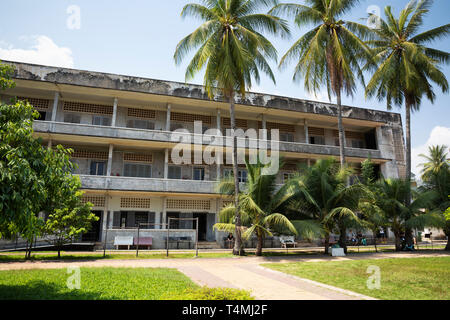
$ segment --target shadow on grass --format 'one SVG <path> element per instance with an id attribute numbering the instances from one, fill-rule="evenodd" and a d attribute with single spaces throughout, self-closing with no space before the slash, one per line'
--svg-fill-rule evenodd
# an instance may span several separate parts
<path id="1" fill-rule="evenodd" d="M 68 291 L 69 289 L 39 280 L 31 281 L 25 285 L 0 285 L 0 300 L 97 300 L 101 299 L 102 293 L 100 292 L 88 292 L 76 289 Z M 108 297 L 108 299 L 116 299 L 113 297 Z"/>

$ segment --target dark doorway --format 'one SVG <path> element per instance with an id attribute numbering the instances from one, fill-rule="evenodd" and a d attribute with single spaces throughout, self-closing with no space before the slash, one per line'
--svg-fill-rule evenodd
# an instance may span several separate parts
<path id="1" fill-rule="evenodd" d="M 207 214 L 205 213 L 193 213 L 193 218 L 197 218 L 199 219 L 198 234 L 198 240 L 201 241 L 206 241 L 207 229 Z M 195 229 L 196 226 L 195 225 L 195 220 L 193 225 Z"/>
<path id="2" fill-rule="evenodd" d="M 86 233 L 82 235 L 82 241 L 85 242 L 95 242 L 100 241 L 100 236 L 102 217 L 102 211 L 91 211 L 98 217 L 99 217 L 98 221 L 93 221 L 90 230 Z"/>
<path id="3" fill-rule="evenodd" d="M 180 213 L 178 212 L 167 212 L 166 217 L 166 224 L 167 224 L 169 220 L 167 219 L 172 218 L 180 218 Z M 179 229 L 180 224 L 179 222 L 181 221 L 177 220 L 171 220 L 170 223 L 170 229 Z"/>

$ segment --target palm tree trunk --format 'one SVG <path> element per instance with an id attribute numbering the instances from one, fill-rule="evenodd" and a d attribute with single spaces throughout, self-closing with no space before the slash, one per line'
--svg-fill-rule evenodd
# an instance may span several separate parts
<path id="1" fill-rule="evenodd" d="M 378 252 L 377 249 L 377 237 L 376 239 L 377 234 L 376 230 L 373 230 L 373 235 L 374 243 L 375 251 Z"/>
<path id="2" fill-rule="evenodd" d="M 406 175 L 405 179 L 409 182 L 408 186 L 408 190 L 406 200 L 406 206 L 409 206 L 411 202 L 410 182 L 411 180 L 411 126 L 410 128 L 411 122 L 411 104 L 408 98 L 405 99 L 406 109 Z"/>
<path id="3" fill-rule="evenodd" d="M 447 237 L 447 242 L 446 246 L 444 250 L 446 251 L 450 251 L 450 224 L 449 220 L 446 224 L 446 227 L 444 228 L 444 232 Z"/>
<path id="4" fill-rule="evenodd" d="M 325 235 L 325 242 L 324 253 L 327 254 L 329 253 L 329 236 L 330 236 L 329 232 L 326 232 Z"/>
<path id="5" fill-rule="evenodd" d="M 262 234 L 259 234 L 257 235 L 258 239 L 256 251 L 256 256 L 262 256 L 262 252 L 263 240 L 264 240 Z"/>
<path id="6" fill-rule="evenodd" d="M 234 133 L 236 129 L 235 113 L 234 98 L 234 94 L 230 94 L 230 116 L 231 128 L 233 132 L 233 143 L 232 147 L 233 157 L 233 164 L 234 186 L 234 193 L 235 215 L 235 232 L 236 236 L 235 243 L 233 250 L 233 255 L 244 255 L 245 253 L 243 247 L 241 232 L 241 220 L 239 204 L 239 184 L 238 175 L 237 152 L 237 138 Z"/>
<path id="7" fill-rule="evenodd" d="M 394 231 L 395 241 L 395 251 L 401 251 L 401 247 L 400 234 L 399 232 Z"/>
<path id="8" fill-rule="evenodd" d="M 342 114 L 341 94 L 341 90 L 339 88 L 336 93 L 337 100 L 338 114 L 338 124 L 340 151 L 340 162 L 341 168 L 343 168 L 345 164 L 345 133 L 343 125 Z"/>
<path id="9" fill-rule="evenodd" d="M 340 222 L 339 227 L 340 234 L 338 243 L 340 247 L 344 249 L 344 253 L 347 254 L 346 236 L 346 228 L 342 222 L 341 224 Z"/>

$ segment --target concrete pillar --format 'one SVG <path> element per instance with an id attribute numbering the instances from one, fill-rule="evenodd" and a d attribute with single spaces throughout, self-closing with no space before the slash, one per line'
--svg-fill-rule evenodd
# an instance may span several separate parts
<path id="1" fill-rule="evenodd" d="M 166 123 L 166 131 L 170 131 L 171 121 L 171 104 L 167 104 L 167 108 Z"/>
<path id="2" fill-rule="evenodd" d="M 169 156 L 169 149 L 166 148 L 165 151 L 164 169 L 164 179 L 168 179 L 168 172 Z"/>
<path id="3" fill-rule="evenodd" d="M 307 144 L 309 144 L 309 138 L 308 123 L 306 118 L 304 121 L 304 126 L 305 142 Z"/>
<path id="4" fill-rule="evenodd" d="M 54 122 L 56 121 L 57 110 L 59 102 L 59 93 L 57 92 L 55 92 L 54 97 L 52 112 L 52 114 L 51 121 Z"/>
<path id="5" fill-rule="evenodd" d="M 118 103 L 118 99 L 116 98 L 114 99 L 113 112 L 111 126 L 114 127 L 116 126 L 117 113 Z"/>
<path id="6" fill-rule="evenodd" d="M 262 114 L 262 129 L 264 130 L 263 133 L 263 140 L 267 140 L 268 135 L 267 134 L 267 126 L 266 115 L 264 114 Z"/>
<path id="7" fill-rule="evenodd" d="M 107 172 L 106 176 L 111 176 L 112 164 L 113 150 L 113 146 L 111 143 L 109 146 L 108 160 L 107 167 Z"/>
<path id="8" fill-rule="evenodd" d="M 102 232 L 101 236 L 102 242 L 104 242 L 106 233 L 106 229 L 108 228 L 107 224 L 108 220 L 109 210 L 109 196 L 107 195 L 105 195 L 105 205 L 103 213 L 102 224 L 101 232 Z M 111 217 L 110 218 L 111 220 Z"/>
<path id="9" fill-rule="evenodd" d="M 160 225 L 159 225 L 161 222 L 161 216 L 159 212 L 155 212 L 155 229 L 162 229 Z"/>
<path id="10" fill-rule="evenodd" d="M 52 147 L 52 142 L 51 138 L 48 142 L 48 149 L 51 149 Z"/>
<path id="11" fill-rule="evenodd" d="M 167 205 L 166 199 L 168 198 L 164 197 L 162 199 L 163 203 L 162 204 L 163 211 L 162 209 L 162 222 L 160 223 L 163 223 L 165 228 L 163 229 L 167 229 L 167 209 L 166 205 Z"/>

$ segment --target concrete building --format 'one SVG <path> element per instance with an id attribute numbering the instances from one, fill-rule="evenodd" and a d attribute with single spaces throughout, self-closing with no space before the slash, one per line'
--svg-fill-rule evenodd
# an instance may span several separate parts
<path id="1" fill-rule="evenodd" d="M 229 105 L 220 95 L 211 102 L 202 86 L 144 78 L 3 61 L 14 66 L 16 87 L 3 92 L 1 98 L 5 102 L 14 96 L 29 100 L 41 114 L 41 118 L 34 122 L 35 135 L 42 138 L 45 145 L 52 146 L 60 144 L 74 149 L 73 159 L 78 165 L 76 172 L 81 179 L 86 201 L 92 202 L 100 220 L 92 232 L 83 238 L 88 241 L 100 242 L 107 235 L 110 245 L 116 235 L 135 235 L 134 228 L 140 223 L 156 224 L 141 232 L 145 236 L 153 237 L 153 248 L 163 248 L 168 217 L 185 218 L 199 218 L 199 241 L 222 242 L 223 234 L 213 231 L 213 225 L 221 208 L 230 201 L 217 193 L 216 180 L 231 171 L 231 164 L 208 164 L 202 162 L 195 164 L 175 164 L 170 154 L 177 144 L 170 132 L 181 128 L 188 129 L 190 133 L 179 134 L 180 138 L 197 139 L 193 132 L 195 121 L 202 121 L 202 130 L 208 134 L 199 140 L 201 151 L 208 147 L 216 134 L 209 129 L 225 130 L 230 127 Z M 286 165 L 279 170 L 277 183 L 281 184 L 294 172 L 299 163 L 311 163 L 323 157 L 339 157 L 337 125 L 337 109 L 331 104 L 249 92 L 244 99 L 236 98 L 237 127 L 244 129 L 279 129 L 279 152 Z M 402 123 L 400 114 L 345 106 L 343 111 L 346 134 L 346 149 L 347 161 L 356 168 L 370 155 L 384 177 L 405 177 L 405 155 Z M 192 221 L 175 221 L 180 236 L 193 237 Z M 245 183 L 246 175 L 245 168 L 240 167 L 239 180 Z M 256 143 L 265 142 L 258 138 Z"/>

